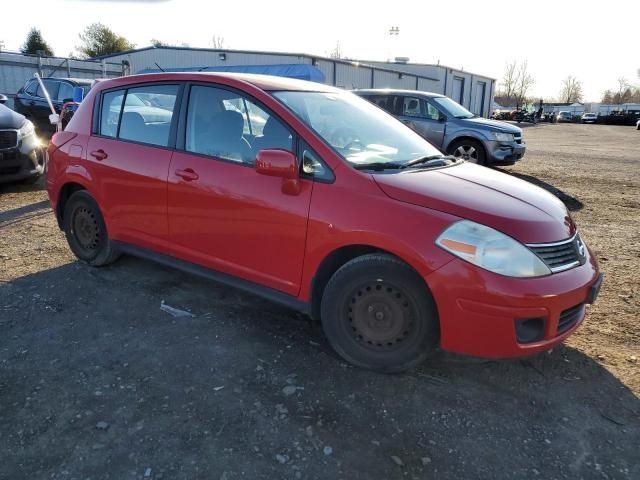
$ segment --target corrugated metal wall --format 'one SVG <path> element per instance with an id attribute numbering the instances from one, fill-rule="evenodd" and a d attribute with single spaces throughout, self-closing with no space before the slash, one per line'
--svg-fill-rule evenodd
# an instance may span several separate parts
<path id="1" fill-rule="evenodd" d="M 463 105 L 475 113 L 484 116 L 489 116 L 495 88 L 495 79 L 440 65 L 412 64 L 403 64 L 365 61 L 355 62 L 332 59 L 303 54 L 184 48 L 180 47 L 161 47 L 136 50 L 108 57 L 107 61 L 118 63 L 125 61 L 129 62 L 131 74 L 146 69 L 183 67 L 244 65 L 295 64 L 302 63 L 313 64 L 325 75 L 326 83 L 347 89 L 366 88 L 392 88 L 414 90 L 423 90 L 452 96 L 455 77 L 462 78 L 464 83 L 463 94 Z M 484 102 L 481 96 L 484 89 Z"/>
<path id="2" fill-rule="evenodd" d="M 103 64 L 98 61 L 90 61 L 74 60 L 57 57 L 40 57 L 7 52 L 0 52 L 0 92 L 12 98 L 28 79 L 33 78 L 34 74 L 38 73 L 43 77 L 59 77 L 88 78 L 92 79 L 118 76 L 122 75 L 122 68 L 120 64 L 107 63 Z"/>

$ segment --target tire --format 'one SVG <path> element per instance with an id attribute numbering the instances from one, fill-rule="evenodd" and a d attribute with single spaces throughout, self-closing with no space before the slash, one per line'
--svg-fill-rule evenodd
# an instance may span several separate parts
<path id="1" fill-rule="evenodd" d="M 407 265 L 394 257 L 384 254 L 368 254 L 349 261 L 334 273 L 324 291 L 321 303 L 321 317 L 324 333 L 333 349 L 345 360 L 357 366 L 384 372 L 400 372 L 416 366 L 424 361 L 439 345 L 439 324 L 436 306 L 430 292 L 419 275 Z"/>
<path id="2" fill-rule="evenodd" d="M 119 253 L 109 238 L 102 214 L 97 203 L 91 195 L 85 190 L 81 190 L 74 193 L 67 201 L 64 209 L 63 220 L 63 229 L 70 247 L 73 252 L 80 261 L 96 267 L 107 265 L 113 262 L 119 257 Z"/>
<path id="3" fill-rule="evenodd" d="M 448 153 L 458 158 L 462 158 L 467 161 L 481 165 L 485 165 L 486 161 L 486 154 L 483 145 L 478 141 L 471 139 L 459 139 L 461 140 L 456 140 L 451 143 L 448 149 Z"/>

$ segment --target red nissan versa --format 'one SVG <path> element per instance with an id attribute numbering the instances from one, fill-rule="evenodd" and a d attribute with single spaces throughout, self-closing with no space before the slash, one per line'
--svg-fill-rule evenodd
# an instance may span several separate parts
<path id="1" fill-rule="evenodd" d="M 49 148 L 47 184 L 51 204 L 77 258 L 95 267 L 113 262 L 121 252 L 142 256 L 254 292 L 320 319 L 329 342 L 342 357 L 356 365 L 387 371 L 399 371 L 418 364 L 437 347 L 454 352 L 494 358 L 520 357 L 547 350 L 566 339 L 585 318 L 585 305 L 594 302 L 601 282 L 596 260 L 582 241 L 565 206 L 551 194 L 522 180 L 440 154 L 438 150 L 389 114 L 353 94 L 320 84 L 265 76 L 199 73 L 167 73 L 119 78 L 101 82 L 92 89 L 64 131 L 55 135 Z"/>

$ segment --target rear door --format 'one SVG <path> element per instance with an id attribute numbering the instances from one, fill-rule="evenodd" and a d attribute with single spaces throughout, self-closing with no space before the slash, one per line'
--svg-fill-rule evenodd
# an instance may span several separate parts
<path id="1" fill-rule="evenodd" d="M 419 134 L 424 138 L 437 147 L 441 146 L 444 138 L 446 123 L 438 110 L 432 104 L 420 97 L 408 96 L 404 96 L 400 98 L 401 102 L 400 106 L 401 110 L 400 120 Z"/>
<path id="2" fill-rule="evenodd" d="M 174 111 L 183 87 L 179 83 L 151 84 L 107 91 L 102 93 L 95 111 L 99 116 L 87 146 L 87 162 L 98 185 L 99 204 L 104 213 L 111 238 L 153 249 L 165 250 L 167 242 L 167 174 L 171 158 L 176 126 Z"/>
<path id="3" fill-rule="evenodd" d="M 293 295 L 298 294 L 304 257 L 308 213 L 313 184 L 312 180 L 301 180 L 301 192 L 297 195 L 289 195 L 282 192 L 282 179 L 258 174 L 253 166 L 259 150 L 277 148 L 295 152 L 295 136 L 282 121 L 255 100 L 237 91 L 210 85 L 192 85 L 185 106 L 176 151 L 172 159 L 168 179 L 169 238 L 174 256 Z"/>

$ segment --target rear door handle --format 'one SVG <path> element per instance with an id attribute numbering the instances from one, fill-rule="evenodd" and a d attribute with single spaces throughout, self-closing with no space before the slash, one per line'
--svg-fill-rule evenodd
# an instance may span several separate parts
<path id="1" fill-rule="evenodd" d="M 108 156 L 108 154 L 101 149 L 95 151 L 93 151 L 89 154 L 92 156 L 95 158 L 97 159 L 95 160 L 101 161 L 107 158 Z"/>
<path id="2" fill-rule="evenodd" d="M 175 175 L 187 181 L 192 181 L 196 180 L 200 177 L 199 176 L 193 169 L 189 168 L 185 169 L 179 169 L 175 171 Z"/>

